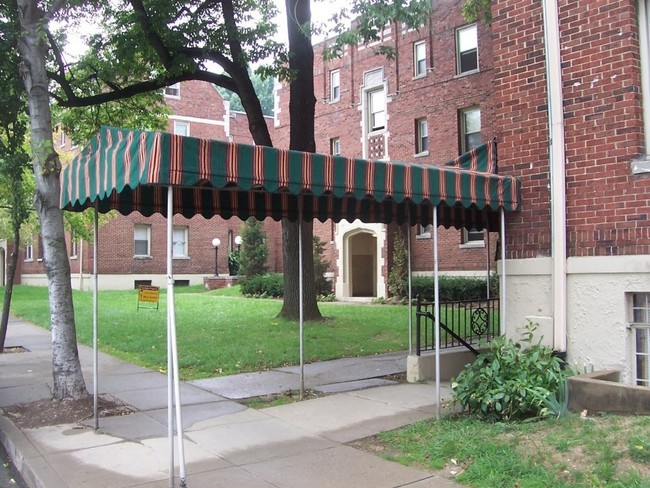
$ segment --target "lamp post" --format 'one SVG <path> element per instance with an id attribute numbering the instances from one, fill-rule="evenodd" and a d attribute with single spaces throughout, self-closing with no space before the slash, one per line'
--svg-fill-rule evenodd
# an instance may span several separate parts
<path id="1" fill-rule="evenodd" d="M 239 236 L 236 236 L 234 240 L 238 250 L 239 252 L 242 243 L 243 241 L 242 237 L 238 235 Z"/>
<path id="2" fill-rule="evenodd" d="M 215 276 L 219 277 L 218 268 L 218 252 L 220 244 L 221 243 L 219 238 L 214 238 L 212 241 L 212 246 L 214 247 L 215 251 Z"/>

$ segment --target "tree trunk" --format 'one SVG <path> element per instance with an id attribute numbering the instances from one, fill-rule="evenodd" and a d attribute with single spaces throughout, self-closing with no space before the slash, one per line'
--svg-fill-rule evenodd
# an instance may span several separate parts
<path id="1" fill-rule="evenodd" d="M 4 352 L 4 349 L 8 324 L 13 288 L 18 259 L 20 239 L 20 235 L 19 228 L 14 228 L 13 233 L 14 249 L 9 258 L 7 269 L 7 273 L 5 291 L 3 301 L 3 305 L 2 316 L 0 320 L 0 353 Z"/>
<path id="2" fill-rule="evenodd" d="M 66 247 L 62 211 L 59 207 L 59 195 L 60 191 L 59 176 L 61 165 L 58 155 L 53 148 L 51 117 L 45 61 L 46 57 L 45 34 L 48 17 L 39 7 L 39 0 L 17 0 L 22 31 L 18 47 L 22 58 L 21 73 L 25 83 L 30 113 L 32 157 L 36 184 L 35 207 L 39 218 L 43 248 L 43 263 L 48 280 L 49 304 L 51 318 L 53 393 L 54 399 L 80 398 L 88 394 L 83 377 L 78 355 L 72 295 L 70 270 Z"/>
<path id="3" fill-rule="evenodd" d="M 286 0 L 289 47 L 289 68 L 295 76 L 290 85 L 290 149 L 308 152 L 315 152 L 315 132 L 314 128 L 315 106 L 313 71 L 314 56 L 310 31 L 311 21 L 310 2 L 303 0 Z M 299 316 L 298 233 L 298 223 L 283 219 L 282 224 L 284 272 L 284 302 L 279 316 L 296 320 Z M 313 265 L 313 224 L 303 222 L 304 318 L 310 320 L 322 318 L 316 299 L 314 270 Z"/>

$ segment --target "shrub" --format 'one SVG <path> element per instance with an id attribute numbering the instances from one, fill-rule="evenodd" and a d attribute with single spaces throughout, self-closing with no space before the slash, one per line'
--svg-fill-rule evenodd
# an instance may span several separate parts
<path id="1" fill-rule="evenodd" d="M 440 301 L 455 301 L 485 299 L 487 296 L 486 283 L 486 278 L 453 276 L 439 276 L 439 285 Z M 435 282 L 433 277 L 414 277 L 412 280 L 412 293 L 413 297 L 419 296 L 426 301 L 434 301 L 434 290 Z M 491 297 L 498 297 L 498 281 L 496 275 L 490 278 Z"/>
<path id="2" fill-rule="evenodd" d="M 544 415 L 546 402 L 550 395 L 554 395 L 563 384 L 568 374 L 559 358 L 553 355 L 552 349 L 539 343 L 533 344 L 533 333 L 536 326 L 529 323 L 523 340 L 524 346 L 502 337 L 493 340 L 488 351 L 480 354 L 474 362 L 466 366 L 452 382 L 453 398 L 452 403 L 459 405 L 480 419 L 493 422 L 525 419 Z"/>
<path id="3" fill-rule="evenodd" d="M 240 250 L 236 249 L 229 253 L 228 258 L 228 268 L 230 276 L 237 276 L 239 272 L 239 268 L 240 266 L 239 262 Z"/>
<path id="4" fill-rule="evenodd" d="M 393 257 L 391 269 L 388 276 L 388 289 L 391 295 L 399 299 L 407 297 L 408 291 L 408 250 L 406 237 L 403 232 L 399 231 L 394 234 L 393 253 Z"/>
<path id="5" fill-rule="evenodd" d="M 329 262 L 325 260 L 323 255 L 324 253 L 325 243 L 317 236 L 313 236 L 313 260 L 315 280 L 316 297 L 332 295 L 332 282 L 324 276 L 329 266 Z"/>
<path id="6" fill-rule="evenodd" d="M 264 230 L 263 223 L 250 216 L 243 226 L 241 235 L 242 237 L 242 244 L 239 256 L 239 272 L 245 276 L 263 275 L 267 272 L 268 248 L 266 242 L 266 234 Z"/>
<path id="7" fill-rule="evenodd" d="M 239 281 L 241 293 L 246 296 L 260 298 L 279 298 L 283 297 L 284 287 L 283 275 L 278 273 L 272 274 L 245 276 Z"/>

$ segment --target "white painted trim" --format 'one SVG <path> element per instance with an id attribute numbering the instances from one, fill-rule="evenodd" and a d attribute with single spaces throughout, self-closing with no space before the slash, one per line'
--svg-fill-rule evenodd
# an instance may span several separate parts
<path id="1" fill-rule="evenodd" d="M 179 121 L 200 123 L 208 125 L 225 126 L 224 122 L 219 120 L 202 118 L 187 116 L 177 115 L 173 115 L 169 117 L 170 120 Z"/>

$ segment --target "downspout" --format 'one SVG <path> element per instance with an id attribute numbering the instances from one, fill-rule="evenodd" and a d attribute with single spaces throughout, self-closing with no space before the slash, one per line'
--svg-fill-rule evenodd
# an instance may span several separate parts
<path id="1" fill-rule="evenodd" d="M 557 0 L 543 0 L 543 11 L 548 113 L 549 137 L 549 155 L 551 218 L 552 289 L 552 298 L 554 333 L 553 347 L 558 352 L 567 352 L 567 284 L 566 263 L 567 259 L 566 238 L 565 151 L 561 60 L 559 18 Z"/>

